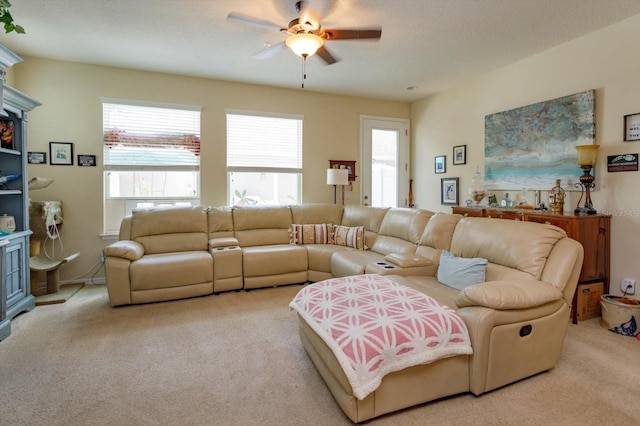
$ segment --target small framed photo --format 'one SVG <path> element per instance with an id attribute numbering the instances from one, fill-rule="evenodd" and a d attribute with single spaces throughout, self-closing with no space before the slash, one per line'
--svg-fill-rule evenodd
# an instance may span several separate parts
<path id="1" fill-rule="evenodd" d="M 73 143 L 65 142 L 49 142 L 50 165 L 73 165 Z"/>
<path id="2" fill-rule="evenodd" d="M 46 164 L 47 162 L 46 157 L 47 159 L 46 153 L 44 152 L 28 152 L 28 156 L 27 156 L 29 165 L 30 164 Z"/>
<path id="3" fill-rule="evenodd" d="M 446 156 L 444 155 L 440 155 L 442 156 L 437 156 L 434 158 L 434 162 L 435 172 L 437 174 L 446 172 Z"/>
<path id="4" fill-rule="evenodd" d="M 78 155 L 78 166 L 96 166 L 96 156 L 94 155 Z"/>
<path id="5" fill-rule="evenodd" d="M 466 145 L 460 145 L 458 146 L 454 146 L 453 149 L 453 165 L 461 165 L 466 164 Z"/>
<path id="6" fill-rule="evenodd" d="M 624 141 L 635 141 L 640 140 L 640 113 L 634 113 L 636 114 L 624 115 Z"/>
<path id="7" fill-rule="evenodd" d="M 441 178 L 441 205 L 459 205 L 459 178 L 455 177 L 456 178 Z"/>

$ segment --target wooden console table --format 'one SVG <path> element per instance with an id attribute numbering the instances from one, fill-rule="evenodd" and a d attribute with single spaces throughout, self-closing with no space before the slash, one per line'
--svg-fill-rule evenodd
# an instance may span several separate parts
<path id="1" fill-rule="evenodd" d="M 574 239 L 581 243 L 584 249 L 584 261 L 576 290 L 574 294 L 571 308 L 572 322 L 577 324 L 577 294 L 581 285 L 603 282 L 604 294 L 609 294 L 610 248 L 610 228 L 611 216 L 602 214 L 588 215 L 576 215 L 569 213 L 554 213 L 543 211 L 514 208 L 510 209 L 486 207 L 461 207 L 455 206 L 452 213 L 467 216 L 509 219 L 551 224 L 557 226 L 565 231 L 569 237 Z"/>

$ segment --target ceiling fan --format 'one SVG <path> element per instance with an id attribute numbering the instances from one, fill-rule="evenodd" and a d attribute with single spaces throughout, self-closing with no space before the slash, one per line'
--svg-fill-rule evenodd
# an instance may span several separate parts
<path id="1" fill-rule="evenodd" d="M 334 40 L 372 39 L 381 39 L 381 27 L 362 29 L 322 29 L 319 19 L 328 8 L 328 0 L 305 0 L 294 3 L 299 16 L 289 22 L 286 28 L 271 22 L 252 17 L 236 12 L 232 12 L 227 16 L 227 20 L 239 22 L 263 28 L 287 33 L 289 37 L 284 41 L 274 45 L 254 55 L 258 59 L 265 59 L 288 47 L 296 54 L 304 59 L 316 53 L 328 66 L 338 61 L 325 47 L 324 42 Z"/>

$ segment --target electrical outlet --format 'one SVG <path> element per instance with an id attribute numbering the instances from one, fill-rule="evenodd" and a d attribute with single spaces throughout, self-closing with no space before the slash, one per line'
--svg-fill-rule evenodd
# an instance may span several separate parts
<path id="1" fill-rule="evenodd" d="M 623 294 L 630 295 L 634 295 L 635 293 L 635 288 L 636 282 L 634 279 L 630 278 L 623 278 L 621 282 L 621 289 L 623 292 Z"/>
<path id="2" fill-rule="evenodd" d="M 103 263 L 104 263 L 106 259 L 104 254 L 105 253 L 101 252 L 100 257 L 100 262 Z"/>

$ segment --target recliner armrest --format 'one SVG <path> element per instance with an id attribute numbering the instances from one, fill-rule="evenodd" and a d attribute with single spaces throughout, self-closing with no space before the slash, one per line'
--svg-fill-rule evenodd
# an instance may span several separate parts
<path id="1" fill-rule="evenodd" d="M 388 262 L 396 265 L 403 268 L 430 266 L 434 265 L 434 262 L 432 260 L 425 257 L 409 253 L 391 253 L 386 255 L 384 259 Z"/>
<path id="2" fill-rule="evenodd" d="M 140 259 L 144 254 L 144 247 L 139 243 L 135 241 L 129 240 L 120 240 L 109 245 L 103 249 L 104 256 L 118 257 L 133 261 Z"/>
<path id="3" fill-rule="evenodd" d="M 498 310 L 510 310 L 530 308 L 543 305 L 547 303 L 562 299 L 562 292 L 558 289 L 550 284 L 542 281 L 528 280 L 515 281 L 509 280 L 500 280 L 498 281 L 491 281 L 473 285 L 461 290 L 456 299 L 456 303 L 458 307 L 481 306 Z"/>

